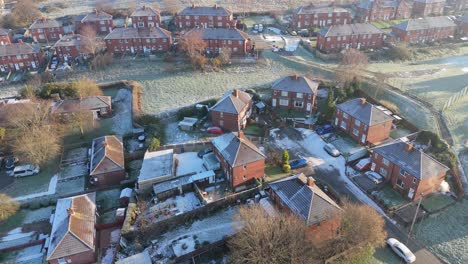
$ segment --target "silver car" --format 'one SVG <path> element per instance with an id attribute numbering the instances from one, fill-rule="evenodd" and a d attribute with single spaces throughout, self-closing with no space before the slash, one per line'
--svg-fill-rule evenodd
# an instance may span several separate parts
<path id="1" fill-rule="evenodd" d="M 394 238 L 389 238 L 387 241 L 387 243 L 394 252 L 399 256 L 407 263 L 412 263 L 416 260 L 416 256 L 402 243 L 396 239 Z"/>
<path id="2" fill-rule="evenodd" d="M 336 147 L 330 143 L 329 143 L 324 146 L 324 150 L 330 155 L 334 157 L 337 157 L 341 155 L 341 154 L 337 148 L 336 150 Z"/>

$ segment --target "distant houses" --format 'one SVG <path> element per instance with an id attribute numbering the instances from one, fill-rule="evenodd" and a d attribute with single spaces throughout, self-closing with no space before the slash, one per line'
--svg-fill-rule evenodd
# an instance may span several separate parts
<path id="1" fill-rule="evenodd" d="M 169 51 L 172 45 L 172 38 L 170 32 L 162 28 L 156 26 L 147 28 L 143 27 L 135 28 L 116 28 L 104 38 L 105 43 L 108 52 L 119 55 L 126 54 L 147 54 L 159 52 L 165 52 Z"/>
<path id="2" fill-rule="evenodd" d="M 53 19 L 44 18 L 40 18 L 35 21 L 29 28 L 30 34 L 34 42 L 44 43 L 49 42 L 54 42 L 60 39 L 64 34 L 64 29 L 57 20 Z"/>
<path id="3" fill-rule="evenodd" d="M 443 14 L 445 5 L 446 4 L 446 0 L 414 0 L 413 7 L 413 13 L 415 17 L 437 16 L 439 16 Z"/>
<path id="4" fill-rule="evenodd" d="M 236 22 L 233 17 L 233 13 L 225 8 L 215 5 L 211 7 L 205 6 L 197 6 L 192 3 L 192 6 L 186 7 L 175 16 L 175 23 L 179 30 L 197 28 L 235 28 Z"/>
<path id="5" fill-rule="evenodd" d="M 145 28 L 160 27 L 161 23 L 161 18 L 160 11 L 148 6 L 143 5 L 143 6 L 137 8 L 130 16 L 132 22 L 132 26 L 135 28 Z"/>
<path id="6" fill-rule="evenodd" d="M 304 28 L 320 28 L 335 25 L 348 24 L 352 22 L 352 17 L 351 12 L 343 8 L 334 6 L 318 6 L 310 5 L 306 6 L 302 6 L 294 10 L 292 16 L 291 27 L 300 29 Z"/>
<path id="7" fill-rule="evenodd" d="M 75 17 L 74 21 L 76 33 L 80 33 L 85 27 L 89 27 L 95 31 L 98 35 L 107 34 L 111 32 L 114 28 L 113 23 L 113 16 L 104 12 L 99 10 L 95 10 L 94 12 L 88 14 Z"/>
<path id="8" fill-rule="evenodd" d="M 413 7 L 409 1 L 405 0 L 367 0 L 361 2 L 357 4 L 356 8 L 355 21 L 359 23 L 363 23 L 377 21 L 385 21 L 399 19 L 407 19 L 411 17 Z"/>
<path id="9" fill-rule="evenodd" d="M 311 80 L 307 77 L 303 76 L 294 75 L 285 77 L 275 82 L 272 86 L 272 107 L 281 109 L 286 110 L 294 110 L 303 112 L 307 112 L 311 113 L 315 107 L 316 103 L 316 99 L 318 87 L 318 83 Z"/>
<path id="10" fill-rule="evenodd" d="M 417 19 L 411 19 L 403 22 L 392 27 L 392 33 L 396 40 L 406 42 L 413 44 L 422 43 L 428 43 L 449 38 L 454 36 L 457 26 L 453 20 L 445 16 L 441 16 L 439 17 L 429 17 Z"/>
<path id="11" fill-rule="evenodd" d="M 186 33 L 183 37 L 189 39 L 193 37 L 200 37 L 204 41 L 206 46 L 205 51 L 211 53 L 216 54 L 220 53 L 223 49 L 227 49 L 234 55 L 245 55 L 252 52 L 252 45 L 249 38 L 248 34 L 238 29 L 232 28 L 195 28 Z"/>
<path id="12" fill-rule="evenodd" d="M 245 92 L 241 91 L 237 89 L 233 89 L 226 92 L 221 99 L 219 99 L 217 103 L 210 108 L 211 117 L 213 125 L 220 127 L 225 130 L 230 131 L 237 131 L 241 130 L 245 128 L 247 124 L 247 120 L 250 116 L 252 112 L 252 106 L 253 102 L 249 94 Z"/>

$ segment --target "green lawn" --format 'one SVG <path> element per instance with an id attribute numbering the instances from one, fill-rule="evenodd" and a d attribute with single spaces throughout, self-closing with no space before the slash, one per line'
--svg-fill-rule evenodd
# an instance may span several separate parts
<path id="1" fill-rule="evenodd" d="M 244 131 L 245 134 L 248 135 L 256 136 L 260 137 L 264 136 L 264 130 L 257 125 L 255 124 L 249 124 L 245 130 Z"/>
<path id="2" fill-rule="evenodd" d="M 425 199 L 422 203 L 422 205 L 426 211 L 430 212 L 434 212 L 438 210 L 442 209 L 456 202 L 455 201 L 451 196 L 435 193 Z"/>
<path id="3" fill-rule="evenodd" d="M 284 173 L 281 167 L 277 166 L 278 165 L 266 164 L 265 169 L 265 173 L 267 176 L 267 180 L 265 181 L 269 182 L 277 180 L 285 177 L 291 175 L 291 173 Z"/>
<path id="4" fill-rule="evenodd" d="M 389 185 L 387 185 L 382 189 L 376 192 L 375 197 L 380 201 L 389 209 L 395 209 L 409 202 L 403 198 L 402 195 L 395 190 Z"/>

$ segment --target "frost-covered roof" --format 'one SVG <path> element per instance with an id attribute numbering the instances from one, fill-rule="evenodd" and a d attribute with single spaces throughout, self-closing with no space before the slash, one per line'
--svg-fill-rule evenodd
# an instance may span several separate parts
<path id="1" fill-rule="evenodd" d="M 193 34 L 199 34 L 203 40 L 239 40 L 243 41 L 248 39 L 248 34 L 235 28 L 195 28 L 184 34 L 188 37 Z"/>
<path id="2" fill-rule="evenodd" d="M 236 89 L 232 90 L 228 90 L 219 101 L 209 109 L 212 111 L 222 112 L 227 113 L 238 114 L 242 112 L 245 108 L 249 106 L 251 99 L 250 95 L 248 93 Z"/>
<path id="3" fill-rule="evenodd" d="M 269 184 L 272 189 L 285 205 L 289 207 L 292 211 L 301 218 L 308 224 L 317 224 L 334 216 L 341 210 L 339 206 L 315 184 L 311 186 L 307 185 L 307 177 L 301 173 Z"/>
<path id="4" fill-rule="evenodd" d="M 363 98 L 356 98 L 337 105 L 336 108 L 339 109 L 369 126 L 371 126 L 393 120 L 393 117 L 389 116 L 379 109 L 374 105 L 368 102 Z"/>
<path id="5" fill-rule="evenodd" d="M 104 108 L 111 106 L 111 100 L 112 102 L 111 96 L 89 96 L 91 97 L 86 97 L 79 99 L 66 99 L 59 102 L 52 107 L 52 113 L 69 113 L 78 111 L 83 110 L 92 110 Z"/>
<path id="6" fill-rule="evenodd" d="M 28 28 L 31 29 L 38 29 L 49 28 L 60 27 L 60 25 L 58 21 L 54 19 L 43 18 L 39 18 Z"/>
<path id="7" fill-rule="evenodd" d="M 109 14 L 105 12 L 97 10 L 95 10 L 95 11 L 84 16 L 81 20 L 81 22 L 82 22 L 101 21 L 102 20 L 112 20 L 112 15 Z"/>
<path id="8" fill-rule="evenodd" d="M 305 6 L 302 6 L 293 11 L 294 13 L 304 15 L 310 14 L 327 13 L 349 13 L 349 11 L 341 7 L 333 6 L 318 6 L 309 5 Z"/>
<path id="9" fill-rule="evenodd" d="M 177 14 L 180 16 L 229 16 L 233 13 L 230 11 L 223 7 L 220 7 L 216 5 L 211 7 L 205 6 L 193 6 L 187 7 Z"/>
<path id="10" fill-rule="evenodd" d="M 169 176 L 173 176 L 173 149 L 168 149 L 166 150 L 157 151 L 151 152 L 146 152 L 143 161 L 141 170 L 138 178 L 138 182 L 141 182 L 153 179 Z"/>
<path id="11" fill-rule="evenodd" d="M 95 192 L 58 200 L 53 220 L 49 246 L 47 254 L 47 260 L 56 259 L 88 251 L 95 252 L 95 229 L 96 217 Z"/>
<path id="12" fill-rule="evenodd" d="M 334 25 L 327 28 L 325 28 L 319 31 L 318 34 L 324 37 L 345 36 L 353 35 L 372 34 L 383 34 L 384 32 L 383 31 L 372 24 L 368 23 L 356 23 L 356 24 Z"/>
<path id="13" fill-rule="evenodd" d="M 28 43 L 12 43 L 14 44 L 0 45 L 0 57 L 3 56 L 13 56 L 26 54 L 30 54 L 39 53 L 40 51 L 40 46 L 34 45 L 32 45 Z"/>
<path id="14" fill-rule="evenodd" d="M 105 136 L 94 139 L 92 143 L 91 153 L 90 168 L 90 175 L 94 175 L 111 172 L 125 170 L 124 163 L 123 145 L 120 139 L 113 135 L 110 136 Z"/>
<path id="15" fill-rule="evenodd" d="M 288 76 L 281 79 L 275 82 L 272 87 L 273 90 L 278 90 L 283 91 L 294 92 L 298 93 L 315 94 L 317 91 L 318 87 L 318 83 L 313 81 L 308 78 L 304 76 L 300 76 L 295 75 L 291 76 Z"/>
<path id="16" fill-rule="evenodd" d="M 156 10 L 151 7 L 143 5 L 143 6 L 137 8 L 131 15 L 131 17 L 135 17 L 152 16 L 159 16 L 160 13 L 159 10 Z"/>
<path id="17" fill-rule="evenodd" d="M 440 173 L 449 171 L 447 167 L 420 150 L 412 147 L 408 151 L 408 143 L 398 140 L 397 140 L 390 143 L 376 147 L 372 150 L 377 153 L 418 179 L 425 179 L 438 176 Z"/>
<path id="18" fill-rule="evenodd" d="M 215 174 L 213 170 L 209 170 L 191 175 L 178 177 L 174 179 L 172 179 L 157 183 L 153 185 L 153 190 L 155 194 L 163 193 L 164 192 L 181 187 L 182 186 L 193 183 L 193 182 L 198 181 L 203 179 L 214 178 Z"/>
<path id="19" fill-rule="evenodd" d="M 135 28 L 116 28 L 111 32 L 104 38 L 105 40 L 114 39 L 124 39 L 145 38 L 167 39 L 171 38 L 171 33 L 164 29 L 159 27 L 141 28 Z"/>
<path id="20" fill-rule="evenodd" d="M 83 45 L 84 41 L 88 39 L 88 38 L 79 34 L 75 34 L 73 35 L 65 35 L 60 38 L 54 45 L 54 47 L 77 46 L 79 46 Z"/>
<path id="21" fill-rule="evenodd" d="M 446 16 L 440 16 L 438 17 L 428 17 L 408 20 L 401 23 L 393 26 L 393 28 L 395 28 L 400 29 L 405 31 L 422 30 L 435 28 L 456 27 L 456 26 L 455 22 Z"/>
<path id="22" fill-rule="evenodd" d="M 243 137 L 237 137 L 233 132 L 227 133 L 213 139 L 212 141 L 213 145 L 218 151 L 224 159 L 231 167 L 235 167 L 247 164 L 256 161 L 260 160 L 265 159 L 265 155 L 251 142 L 247 139 Z"/>

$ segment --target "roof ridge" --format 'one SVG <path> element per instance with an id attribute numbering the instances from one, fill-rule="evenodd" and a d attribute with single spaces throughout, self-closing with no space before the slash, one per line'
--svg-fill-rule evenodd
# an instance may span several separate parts
<path id="1" fill-rule="evenodd" d="M 253 144 L 253 143 L 244 139 L 240 138 L 244 144 L 254 151 L 261 155 L 261 156 L 266 157 L 265 154 L 264 154 L 254 145 Z M 252 145 L 254 146 L 251 146 Z"/>
<path id="2" fill-rule="evenodd" d="M 239 140 L 239 144 L 237 149 L 236 152 L 235 157 L 232 163 L 233 167 L 235 165 L 238 157 L 238 154 L 240 150 L 242 142 L 240 138 L 235 136 L 234 134 L 233 140 L 234 139 L 238 138 L 237 139 Z"/>
<path id="3" fill-rule="evenodd" d="M 311 189 L 312 196 L 310 200 L 309 210 L 307 216 L 307 224 L 309 223 L 310 217 L 312 210 L 312 205 L 314 200 L 315 194 L 316 193 L 312 190 Z M 305 186 L 309 187 L 311 187 L 306 184 Z"/>

